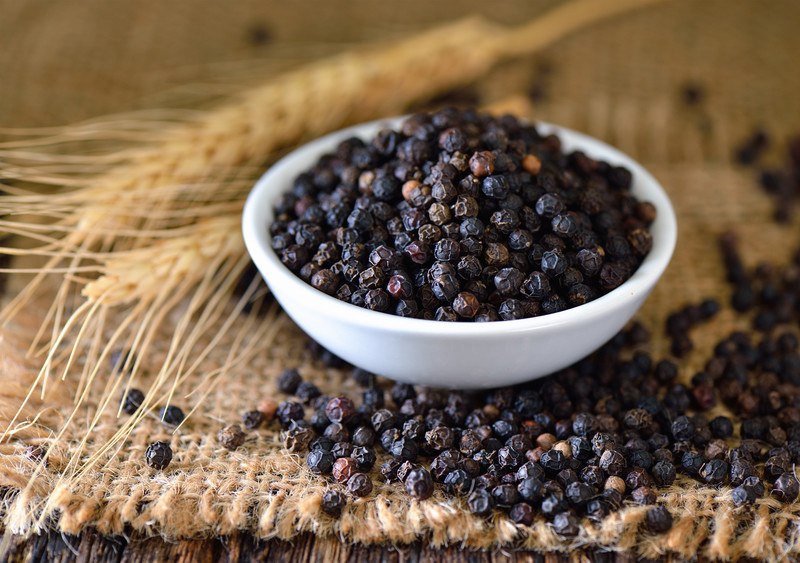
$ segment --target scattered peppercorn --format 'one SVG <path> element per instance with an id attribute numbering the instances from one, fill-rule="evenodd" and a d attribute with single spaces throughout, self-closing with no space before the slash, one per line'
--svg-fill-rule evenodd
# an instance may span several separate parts
<path id="1" fill-rule="evenodd" d="M 300 427 L 290 428 L 286 433 L 284 443 L 287 450 L 299 452 L 309 448 L 309 446 L 314 440 L 314 433 L 312 429 L 304 426 L 298 426 Z"/>
<path id="2" fill-rule="evenodd" d="M 276 415 L 280 421 L 283 427 L 288 428 L 291 421 L 304 419 L 305 411 L 301 404 L 293 401 L 284 401 L 279 404 L 276 413 Z"/>
<path id="3" fill-rule="evenodd" d="M 735 505 L 752 504 L 759 498 L 763 497 L 765 490 L 763 483 L 755 476 L 750 476 L 743 480 L 741 484 L 732 491 L 732 497 Z"/>
<path id="4" fill-rule="evenodd" d="M 521 525 L 529 526 L 533 523 L 534 517 L 534 512 L 532 506 L 526 503 L 517 503 L 509 510 L 509 518 L 514 522 Z"/>
<path id="5" fill-rule="evenodd" d="M 733 433 L 733 425 L 730 419 L 724 416 L 718 416 L 711 421 L 709 426 L 713 435 L 717 438 L 725 439 L 730 437 Z"/>
<path id="6" fill-rule="evenodd" d="M 800 195 L 800 136 L 795 134 L 787 140 L 785 148 L 785 156 L 783 164 L 775 168 L 758 168 L 758 182 L 763 191 L 773 200 L 773 219 L 778 223 L 786 224 L 790 222 L 794 214 Z M 763 153 L 769 145 L 770 141 L 768 133 L 762 129 L 756 129 L 735 151 L 734 158 L 739 164 L 753 166 L 757 165 Z"/>
<path id="7" fill-rule="evenodd" d="M 110 361 L 112 368 L 117 371 L 123 371 L 121 370 L 130 371 L 133 367 L 135 358 L 130 351 L 118 350 L 114 350 L 110 356 Z"/>
<path id="8" fill-rule="evenodd" d="M 672 339 L 671 350 L 674 356 L 682 357 L 689 353 L 694 347 L 689 331 L 700 323 L 709 321 L 718 313 L 721 307 L 718 301 L 712 298 L 707 298 L 697 305 L 687 305 L 669 315 L 666 322 L 666 329 L 668 336 Z"/>
<path id="9" fill-rule="evenodd" d="M 329 451 L 321 449 L 315 449 L 310 452 L 307 457 L 307 465 L 312 472 L 318 474 L 328 474 L 332 472 L 334 461 L 334 455 Z"/>
<path id="10" fill-rule="evenodd" d="M 273 34 L 269 27 L 263 22 L 254 22 L 247 30 L 247 40 L 249 44 L 256 47 L 265 45 L 272 41 L 273 37 Z"/>
<path id="11" fill-rule="evenodd" d="M 269 423 L 273 421 L 276 415 L 278 407 L 278 402 L 273 399 L 268 398 L 262 400 L 258 405 L 257 409 L 263 416 L 265 423 Z"/>
<path id="12" fill-rule="evenodd" d="M 663 506 L 656 506 L 647 511 L 645 522 L 648 530 L 656 534 L 661 534 L 671 530 L 673 523 L 673 517 L 667 508 Z"/>
<path id="13" fill-rule="evenodd" d="M 144 394 L 141 390 L 134 388 L 130 388 L 125 395 L 123 402 L 122 409 L 125 413 L 130 415 L 134 414 L 144 401 Z"/>
<path id="14" fill-rule="evenodd" d="M 726 478 L 728 474 L 728 465 L 724 460 L 718 459 L 711 459 L 702 465 L 699 472 L 700 477 L 707 483 L 712 484 L 718 484 L 723 482 Z"/>
<path id="15" fill-rule="evenodd" d="M 363 473 L 356 473 L 351 476 L 347 482 L 347 489 L 353 496 L 362 497 L 368 496 L 372 492 L 373 486 L 372 482 L 369 476 Z"/>
<path id="16" fill-rule="evenodd" d="M 144 454 L 146 462 L 150 467 L 159 470 L 164 470 L 170 463 L 174 454 L 168 442 L 160 441 L 149 444 Z"/>
<path id="17" fill-rule="evenodd" d="M 706 93 L 703 85 L 695 82 L 689 82 L 683 85 L 681 94 L 684 103 L 688 106 L 696 106 L 700 104 L 704 101 Z"/>
<path id="18" fill-rule="evenodd" d="M 289 394 L 293 394 L 295 392 L 302 381 L 302 378 L 297 369 L 291 368 L 287 368 L 282 372 L 278 378 L 277 386 L 279 391 Z"/>
<path id="19" fill-rule="evenodd" d="M 572 537 L 577 535 L 579 531 L 579 524 L 574 514 L 567 512 L 562 512 L 554 516 L 552 526 L 554 532 L 563 537 Z"/>
<path id="20" fill-rule="evenodd" d="M 484 489 L 477 489 L 471 493 L 467 499 L 468 508 L 471 513 L 482 516 L 490 514 L 494 505 L 492 497 L 488 491 Z"/>
<path id="21" fill-rule="evenodd" d="M 405 479 L 405 484 L 406 490 L 411 497 L 421 500 L 429 498 L 434 493 L 434 485 L 429 471 L 421 467 L 417 467 L 409 472 Z"/>
<path id="22" fill-rule="evenodd" d="M 159 417 L 164 424 L 170 426 L 178 426 L 185 420 L 185 416 L 182 410 L 178 407 L 174 405 L 170 405 L 161 409 Z"/>
<path id="23" fill-rule="evenodd" d="M 358 472 L 358 465 L 355 459 L 348 457 L 341 457 L 335 461 L 332 468 L 332 474 L 334 479 L 340 483 L 345 483 L 349 480 L 351 476 Z"/>
<path id="24" fill-rule="evenodd" d="M 294 393 L 295 396 L 302 402 L 306 404 L 309 403 L 321 395 L 321 393 L 317 386 L 313 383 L 304 381 L 300 383 Z"/>
<path id="25" fill-rule="evenodd" d="M 331 489 L 326 491 L 323 495 L 321 503 L 321 508 L 325 513 L 334 518 L 339 518 L 347 502 L 345 496 L 339 491 Z"/>
<path id="26" fill-rule="evenodd" d="M 772 495 L 780 501 L 786 503 L 790 503 L 794 501 L 800 493 L 800 484 L 794 474 L 788 472 L 778 476 L 772 489 Z"/>
<path id="27" fill-rule="evenodd" d="M 260 427 L 264 420 L 264 414 L 259 410 L 251 410 L 243 413 L 242 416 L 242 425 L 249 430 L 254 430 Z"/>
<path id="28" fill-rule="evenodd" d="M 329 419 L 330 420 L 335 423 L 347 423 L 355 414 L 355 407 L 353 403 L 349 398 L 342 396 L 331 399 L 325 407 L 325 412 Z"/>
<path id="29" fill-rule="evenodd" d="M 742 165 L 748 165 L 753 163 L 758 159 L 769 144 L 769 138 L 767 132 L 761 128 L 757 128 L 752 132 L 750 136 L 737 147 L 734 155 L 737 162 Z"/>
<path id="30" fill-rule="evenodd" d="M 224 427 L 218 431 L 217 437 L 220 444 L 227 449 L 233 451 L 244 443 L 246 436 L 238 424 L 233 424 Z"/>

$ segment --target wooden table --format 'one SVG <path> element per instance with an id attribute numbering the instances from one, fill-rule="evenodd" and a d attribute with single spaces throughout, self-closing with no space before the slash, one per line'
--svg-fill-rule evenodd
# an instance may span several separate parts
<path id="1" fill-rule="evenodd" d="M 54 532 L 26 539 L 15 538 L 8 562 L 56 561 L 61 562 L 124 562 L 129 563 L 162 561 L 179 562 L 292 561 L 346 561 L 391 563 L 409 561 L 460 563 L 529 562 L 558 563 L 570 561 L 583 561 L 629 563 L 637 559 L 626 554 L 594 552 L 565 555 L 551 554 L 545 555 L 522 551 L 510 553 L 502 551 L 490 552 L 464 550 L 454 547 L 439 549 L 418 543 L 400 547 L 347 545 L 333 539 L 321 539 L 307 533 L 290 542 L 277 540 L 260 541 L 247 534 L 210 539 L 169 542 L 156 538 L 105 536 L 90 530 L 78 536 L 67 536 Z"/>

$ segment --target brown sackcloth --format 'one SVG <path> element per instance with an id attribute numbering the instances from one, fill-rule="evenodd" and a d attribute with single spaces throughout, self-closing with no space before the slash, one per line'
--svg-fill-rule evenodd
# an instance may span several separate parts
<path id="1" fill-rule="evenodd" d="M 65 462 L 84 436 L 76 423 L 30 491 L 6 507 L 6 525 L 18 530 L 30 525 L 20 507 L 47 497 L 54 499 L 53 522 L 70 534 L 92 524 L 103 532 L 118 533 L 129 527 L 171 537 L 224 534 L 244 528 L 264 537 L 290 538 L 302 531 L 339 535 L 348 541 L 460 543 L 477 547 L 518 546 L 554 551 L 590 546 L 632 550 L 652 558 L 671 551 L 685 556 L 781 558 L 800 551 L 798 532 L 799 503 L 787 506 L 765 497 L 753 509 L 733 507 L 729 487 L 709 488 L 683 478 L 658 498 L 676 516 L 672 531 L 660 536 L 649 535 L 641 524 L 647 507 L 628 506 L 598 527 L 585 522 L 577 539 L 561 540 L 542 519 L 529 528 L 516 526 L 500 514 L 488 520 L 469 516 L 463 501 L 438 493 L 424 502 L 410 501 L 397 485 L 376 484 L 370 497 L 351 501 L 339 521 L 322 514 L 319 501 L 329 482 L 308 472 L 301 456 L 285 451 L 276 425 L 250 433 L 246 444 L 232 453 L 220 448 L 214 435 L 223 423 L 238 422 L 240 412 L 254 408 L 260 398 L 276 396 L 275 377 L 285 367 L 295 366 L 325 393 L 359 393 L 345 370 L 328 369 L 309 357 L 305 337 L 285 316 L 273 312 L 250 327 L 246 315 L 203 363 L 200 372 L 177 387 L 174 402 L 194 414 L 174 435 L 153 419 L 144 420 L 119 451 L 107 452 L 104 465 L 83 476 L 76 487 L 66 489 L 57 482 Z M 672 264 L 639 316 L 655 333 L 650 349 L 657 359 L 669 353 L 662 329 L 668 311 L 707 296 L 730 297 L 716 251 L 716 234 L 735 226 L 748 262 L 787 260 L 798 241 L 798 224 L 781 228 L 770 221 L 771 203 L 756 187 L 752 172 L 730 164 L 734 145 L 760 123 L 779 141 L 800 128 L 799 2 L 709 1 L 671 3 L 597 25 L 552 46 L 538 58 L 505 64 L 473 87 L 484 102 L 529 89 L 535 80 L 545 93 L 533 116 L 577 129 L 611 143 L 640 160 L 667 188 L 675 204 L 680 226 L 678 247 Z M 0 126 L 19 127 L 60 124 L 110 112 L 169 105 L 195 107 L 277 69 L 369 39 L 397 37 L 474 10 L 508 23 L 529 18 L 552 3 L 523 1 L 487 6 L 485 2 L 403 2 L 403 8 L 364 0 L 344 3 L 317 2 L 302 10 L 287 2 L 188 3 L 93 1 L 63 3 L 0 1 L 0 77 Z M 0 484 L 8 494 L 24 488 L 35 466 L 22 455 L 26 444 L 45 444 L 71 413 L 78 380 L 50 383 L 43 400 L 36 391 L 11 440 L 0 445 Z M 23 351 L 38 328 L 43 312 L 31 306 L 3 336 L 0 358 L 0 418 L 10 420 L 35 377 L 39 360 L 24 359 Z M 715 321 L 694 331 L 697 349 L 682 365 L 681 378 L 688 382 L 719 337 L 749 324 L 726 309 Z M 229 347 L 240 331 L 260 331 L 265 340 L 247 364 L 228 367 L 213 389 L 200 385 L 205 374 L 224 365 Z M 170 439 L 176 458 L 167 470 L 156 473 L 142 462 L 147 443 Z M 114 411 L 108 409 L 83 449 L 88 457 L 120 427 Z M 679 89 L 688 81 L 704 85 L 706 99 L 692 108 L 683 103 Z M 102 381 L 91 389 L 80 418 L 93 416 L 104 386 Z M 155 371 L 167 352 L 162 349 L 142 359 L 146 372 Z"/>

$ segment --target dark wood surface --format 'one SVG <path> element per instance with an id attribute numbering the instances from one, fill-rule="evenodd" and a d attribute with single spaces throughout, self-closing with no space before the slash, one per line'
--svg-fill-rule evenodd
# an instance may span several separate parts
<path id="1" fill-rule="evenodd" d="M 544 555 L 522 551 L 517 552 L 464 550 L 457 547 L 439 549 L 418 543 L 405 546 L 369 546 L 344 544 L 334 539 L 317 538 L 309 534 L 302 535 L 293 541 L 260 541 L 247 534 L 202 540 L 189 540 L 170 542 L 155 538 L 104 536 L 94 531 L 88 531 L 78 536 L 69 536 L 52 532 L 25 539 L 17 537 L 12 539 L 12 548 L 6 561 L 13 563 L 46 561 L 63 562 L 102 562 L 127 563 L 168 561 L 172 562 L 305 561 L 339 561 L 395 563 L 408 562 L 488 563 L 498 561 L 556 563 L 578 561 L 629 563 L 636 560 L 630 555 L 611 553 L 576 553 L 566 556 L 555 554 Z"/>

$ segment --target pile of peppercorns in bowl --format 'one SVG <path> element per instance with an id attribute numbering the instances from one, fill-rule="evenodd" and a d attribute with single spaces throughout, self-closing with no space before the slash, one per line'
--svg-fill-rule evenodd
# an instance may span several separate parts
<path id="1" fill-rule="evenodd" d="M 485 387 L 490 358 L 505 355 L 507 368 L 495 383 L 516 383 L 561 369 L 596 349 L 626 324 L 644 300 L 669 262 L 675 243 L 676 223 L 669 200 L 655 179 L 630 158 L 594 139 L 554 126 L 528 124 L 510 116 L 496 118 L 470 110 L 443 109 L 435 113 L 366 124 L 328 136 L 298 149 L 275 165 L 256 185 L 245 207 L 243 226 L 247 247 L 283 309 L 313 338 L 354 364 L 405 382 L 455 387 Z"/>

